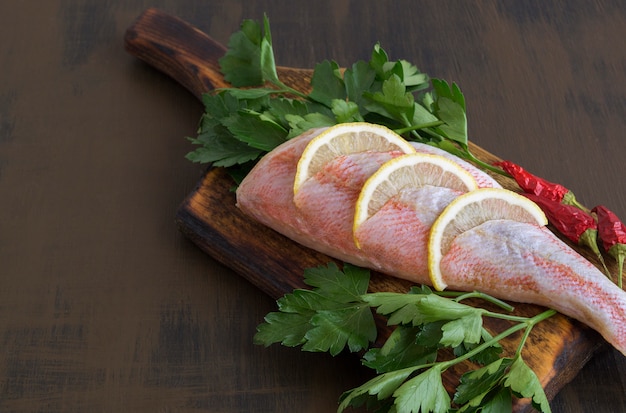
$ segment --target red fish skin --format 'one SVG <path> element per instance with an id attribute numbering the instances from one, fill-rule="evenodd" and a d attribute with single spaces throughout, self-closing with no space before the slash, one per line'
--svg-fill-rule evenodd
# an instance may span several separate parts
<path id="1" fill-rule="evenodd" d="M 344 163 L 343 168 L 335 169 L 335 185 L 332 194 L 339 201 L 328 207 L 324 205 L 331 199 L 330 186 L 326 186 L 327 191 L 321 193 L 316 206 L 307 206 L 306 202 L 298 201 L 294 202 L 293 185 L 298 161 L 308 142 L 321 133 L 325 128 L 311 130 L 284 143 L 261 159 L 240 185 L 237 191 L 237 206 L 245 213 L 259 222 L 303 245 L 345 262 L 391 274 L 417 282 L 429 282 L 424 273 L 414 274 L 408 271 L 396 271 L 396 263 L 387 261 L 359 249 L 355 246 L 352 230 L 354 207 L 360 188 L 365 180 L 379 164 L 367 162 L 369 169 L 354 182 L 350 181 L 344 173 L 342 181 L 340 172 L 351 171 Z M 481 171 L 459 158 L 428 145 L 412 143 L 418 152 L 440 154 L 458 162 L 487 186 L 499 186 L 497 182 Z M 302 198 L 316 185 L 320 189 L 332 179 L 319 176 L 311 182 L 305 182 L 299 191 Z M 350 159 L 356 162 L 360 156 L 355 156 Z"/>
<path id="2" fill-rule="evenodd" d="M 297 163 L 308 142 L 324 130 L 322 129 L 310 131 L 284 143 L 262 158 L 247 176 L 240 184 L 237 190 L 237 206 L 248 216 L 303 245 L 311 247 L 308 226 L 303 221 L 293 201 L 293 187 Z"/>
<path id="3" fill-rule="evenodd" d="M 367 257 L 355 245 L 352 234 L 352 226 L 355 204 L 365 180 L 372 174 L 386 161 L 403 153 L 396 151 L 389 153 L 366 153 L 343 156 L 330 163 L 319 173 L 301 185 L 298 195 L 294 197 L 293 186 L 298 161 L 302 152 L 310 140 L 322 131 L 313 131 L 312 133 L 294 138 L 278 147 L 256 165 L 240 185 L 237 191 L 237 205 L 243 212 L 280 233 L 303 245 L 341 260 L 355 265 L 373 268 Z"/>
<path id="4" fill-rule="evenodd" d="M 332 243 L 317 238 L 315 234 L 319 233 L 317 226 L 317 221 L 309 222 L 294 202 L 293 185 L 298 161 L 308 142 L 325 129 L 317 129 L 301 135 L 286 142 L 261 159 L 239 186 L 237 190 L 237 206 L 247 215 L 300 244 L 340 260 L 360 266 L 367 267 L 368 262 L 357 250 L 353 244 L 344 245 L 348 248 L 344 251 Z M 344 238 L 349 237 L 344 233 Z"/>
<path id="5" fill-rule="evenodd" d="M 478 290 L 497 297 L 523 303 L 529 303 L 549 307 L 578 320 L 592 327 L 617 349 L 626 355 L 626 294 L 593 265 L 560 240 L 545 227 L 506 220 L 493 220 L 482 224 L 457 236 L 441 260 L 442 277 L 451 290 Z"/>
<path id="6" fill-rule="evenodd" d="M 394 152 L 371 152 L 340 156 L 330 162 L 317 174 L 302 184 L 299 191 L 293 199 L 299 214 L 305 222 L 309 223 L 309 234 L 318 241 L 345 254 L 361 257 L 367 256 L 357 249 L 352 233 L 355 207 L 361 189 L 367 179 L 385 162 L 404 153 L 395 150 Z"/>
<path id="7" fill-rule="evenodd" d="M 420 284 L 430 284 L 427 261 L 427 245 L 430 227 L 441 212 L 461 192 L 450 189 L 428 185 L 420 188 L 403 191 L 389 201 L 371 217 L 361 224 L 353 235 L 358 238 L 361 251 L 381 267 L 390 262 L 395 263 L 396 275 Z"/>

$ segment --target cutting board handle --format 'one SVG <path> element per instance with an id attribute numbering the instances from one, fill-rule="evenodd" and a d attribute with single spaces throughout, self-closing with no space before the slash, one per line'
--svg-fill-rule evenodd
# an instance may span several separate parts
<path id="1" fill-rule="evenodd" d="M 201 100 L 202 94 L 214 89 L 229 86 L 220 72 L 218 60 L 225 54 L 226 49 L 197 28 L 178 18 L 156 9 L 151 8 L 144 11 L 127 30 L 124 38 L 125 48 L 129 53 L 171 77 L 187 89 L 195 96 Z"/>
<path id="2" fill-rule="evenodd" d="M 179 18 L 153 8 L 144 11 L 127 30 L 124 38 L 125 48 L 129 53 L 169 76 L 186 88 L 200 100 L 203 94 L 215 89 L 230 86 L 224 79 L 220 71 L 219 60 L 226 52 L 226 48 L 222 45 L 197 28 Z M 283 67 L 277 67 L 278 75 L 284 83 L 305 93 L 309 92 L 312 70 Z"/>

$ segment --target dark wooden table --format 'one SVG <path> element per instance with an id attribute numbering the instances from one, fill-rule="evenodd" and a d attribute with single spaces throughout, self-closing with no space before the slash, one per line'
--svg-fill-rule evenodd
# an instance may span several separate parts
<path id="1" fill-rule="evenodd" d="M 180 85 L 128 55 L 123 48 L 124 31 L 145 8 L 157 7 L 189 21 L 223 44 L 244 18 L 270 17 L 278 64 L 306 68 L 327 57 L 345 65 L 367 57 L 378 40 L 392 57 L 409 60 L 431 75 L 460 83 L 467 99 L 472 140 L 494 154 L 519 162 L 535 173 L 568 185 L 585 205 L 606 204 L 626 218 L 625 150 L 626 110 L 626 9 L 622 1 L 329 1 L 174 1 L 7 0 L 0 3 L 0 412 L 333 412 L 340 394 L 370 376 L 355 356 L 310 354 L 278 346 L 265 349 L 251 344 L 256 326 L 275 303 L 235 273 L 203 254 L 177 230 L 173 217 L 180 203 L 196 184 L 204 169 L 184 159 L 203 107 Z M 626 412 L 626 358 L 609 348 L 597 354 L 552 402 L 554 412 Z"/>

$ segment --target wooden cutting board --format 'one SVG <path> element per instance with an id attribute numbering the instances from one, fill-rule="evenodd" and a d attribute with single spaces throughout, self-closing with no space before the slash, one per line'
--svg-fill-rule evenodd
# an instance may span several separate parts
<path id="1" fill-rule="evenodd" d="M 303 269 L 328 263 L 332 258 L 299 245 L 242 214 L 235 206 L 235 195 L 231 190 L 233 183 L 222 169 L 210 167 L 196 187 L 181 204 L 176 215 L 176 221 L 181 231 L 203 251 L 240 274 L 273 298 L 277 298 L 297 288 L 306 287 L 302 280 Z M 154 9 L 148 9 L 128 28 L 125 38 L 125 45 L 128 52 L 157 69 L 172 77 L 199 99 L 205 93 L 217 88 L 228 86 L 219 71 L 218 59 L 225 53 L 225 48 L 196 28 L 175 17 Z M 594 331 L 562 315 L 558 315 L 539 325 L 534 329 L 523 354 L 524 358 L 540 379 L 550 399 L 575 376 L 595 351 L 606 344 Z M 309 90 L 311 70 L 279 67 L 279 75 L 286 84 L 303 91 Z M 410 287 L 409 282 L 374 273 L 370 286 L 371 291 L 407 291 Z M 453 389 L 466 366 L 462 365 L 457 369 L 446 372 L 444 383 L 448 389 Z M 513 303 L 518 315 L 535 315 L 543 309 L 536 306 Z M 499 158 L 472 144 L 472 151 L 481 159 L 491 162 Z M 528 400 L 518 400 L 513 411 L 524 412 L 532 410 Z M 499 182 L 510 189 L 516 189 L 513 181 L 497 176 Z M 518 337 L 504 343 L 505 350 L 515 348 Z M 380 323 L 379 329 L 383 338 L 388 332 L 387 327 Z M 486 327 L 501 330 L 502 326 L 492 322 Z"/>

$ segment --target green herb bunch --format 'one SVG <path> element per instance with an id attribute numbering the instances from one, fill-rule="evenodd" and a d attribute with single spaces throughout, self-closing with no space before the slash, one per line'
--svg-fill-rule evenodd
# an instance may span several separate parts
<path id="1" fill-rule="evenodd" d="M 375 45 L 369 61 L 359 61 L 343 71 L 336 62 L 326 60 L 316 65 L 312 76 L 310 93 L 305 94 L 285 84 L 279 79 L 273 51 L 269 22 L 265 16 L 263 26 L 252 20 L 244 20 L 239 31 L 231 36 L 226 54 L 219 62 L 225 79 L 234 87 L 203 95 L 205 113 L 202 117 L 197 137 L 189 139 L 199 147 L 187 155 L 188 160 L 225 167 L 244 175 L 261 156 L 287 140 L 312 128 L 330 126 L 340 123 L 363 121 L 385 125 L 408 139 L 428 143 L 473 162 L 485 169 L 501 171 L 477 159 L 469 150 L 465 99 L 458 86 L 439 79 L 433 79 L 405 60 L 392 61 L 379 44 Z"/>
<path id="2" fill-rule="evenodd" d="M 368 270 L 346 264 L 342 270 L 333 263 L 305 271 L 305 282 L 314 289 L 298 289 L 278 300 L 278 312 L 269 313 L 255 335 L 255 343 L 267 346 L 278 342 L 290 347 L 301 346 L 303 351 L 324 352 L 336 355 L 343 351 L 364 352 L 362 363 L 378 373 L 374 378 L 342 395 L 338 412 L 343 412 L 346 408 L 364 406 L 377 412 L 409 413 L 488 412 L 494 413 L 511 412 L 513 397 L 530 398 L 533 405 L 539 412 L 550 412 L 549 402 L 536 375 L 522 359 L 521 351 L 533 326 L 555 314 L 555 310 L 548 310 L 529 318 L 491 311 L 461 303 L 468 298 L 481 298 L 508 310 L 513 310 L 508 304 L 482 293 L 435 293 L 425 286 L 414 287 L 407 294 L 386 292 L 367 293 L 370 275 Z M 447 369 L 468 360 L 478 367 L 463 374 L 452 398 L 444 386 L 442 376 Z M 381 347 L 371 347 L 377 338 L 377 328 L 372 311 L 373 307 L 395 328 Z M 523 331 L 517 350 L 512 356 L 501 357 L 502 351 L 499 341 L 519 331 Z M 511 321 L 510 327 L 494 336 L 482 326 L 485 316 Z"/>

